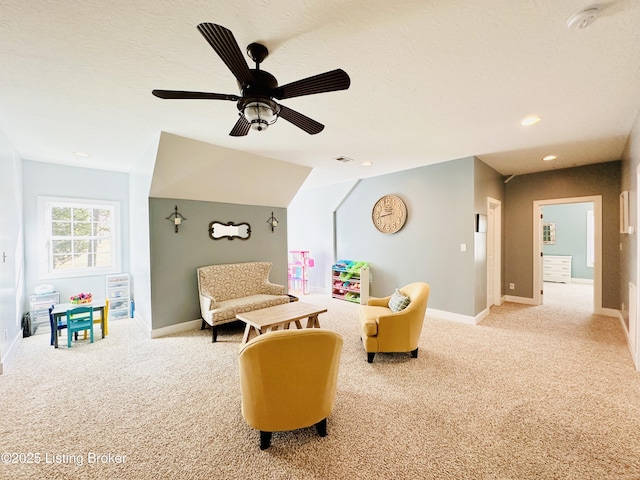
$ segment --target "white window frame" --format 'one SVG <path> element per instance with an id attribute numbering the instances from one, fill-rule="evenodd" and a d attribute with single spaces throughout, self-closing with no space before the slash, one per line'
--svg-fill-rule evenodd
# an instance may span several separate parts
<path id="1" fill-rule="evenodd" d="M 120 203 L 115 201 L 107 201 L 103 200 L 38 196 L 38 229 L 40 277 L 49 279 L 58 278 L 66 278 L 101 275 L 121 272 L 121 264 Z M 50 257 L 51 207 L 61 205 L 70 206 L 76 208 L 108 208 L 113 211 L 112 226 L 112 240 L 113 250 L 112 263 L 107 267 L 94 267 L 54 271 L 50 270 L 52 263 Z"/>

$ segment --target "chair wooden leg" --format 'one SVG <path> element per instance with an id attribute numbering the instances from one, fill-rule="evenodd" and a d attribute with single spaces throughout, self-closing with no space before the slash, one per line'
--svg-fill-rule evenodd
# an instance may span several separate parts
<path id="1" fill-rule="evenodd" d="M 320 437 L 325 437 L 327 434 L 327 419 L 325 418 L 319 422 L 315 425 L 318 433 Z"/>
<path id="2" fill-rule="evenodd" d="M 418 356 L 418 348 L 414 349 L 416 350 L 411 351 L 411 357 L 413 358 L 417 358 Z"/>
<path id="3" fill-rule="evenodd" d="M 268 432 L 260 431 L 260 449 L 263 450 L 267 449 L 270 445 L 271 440 L 272 436 L 272 432 Z"/>
<path id="4" fill-rule="evenodd" d="M 212 343 L 215 343 L 217 340 L 217 328 L 214 326 L 212 326 Z"/>
<path id="5" fill-rule="evenodd" d="M 372 363 L 374 358 L 375 354 L 374 352 L 367 352 L 367 359 L 368 363 Z"/>
<path id="6" fill-rule="evenodd" d="M 207 324 L 204 319 L 202 319 L 201 330 L 204 330 L 205 329 Z"/>

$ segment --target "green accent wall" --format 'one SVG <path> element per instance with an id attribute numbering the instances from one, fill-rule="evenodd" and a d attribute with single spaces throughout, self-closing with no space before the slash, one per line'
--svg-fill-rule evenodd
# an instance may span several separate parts
<path id="1" fill-rule="evenodd" d="M 548 255 L 567 255 L 572 257 L 572 266 L 571 277 L 575 279 L 594 279 L 594 267 L 587 265 L 587 211 L 593 211 L 594 207 L 592 202 L 566 204 L 550 205 L 543 206 L 544 223 L 555 223 L 555 244 L 543 244 L 543 254 Z"/>

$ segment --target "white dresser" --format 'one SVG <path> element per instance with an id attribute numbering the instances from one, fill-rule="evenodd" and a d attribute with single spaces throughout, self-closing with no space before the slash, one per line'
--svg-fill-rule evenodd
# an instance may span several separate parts
<path id="1" fill-rule="evenodd" d="M 563 283 L 571 284 L 571 270 L 572 256 L 544 255 L 543 260 L 543 281 Z"/>

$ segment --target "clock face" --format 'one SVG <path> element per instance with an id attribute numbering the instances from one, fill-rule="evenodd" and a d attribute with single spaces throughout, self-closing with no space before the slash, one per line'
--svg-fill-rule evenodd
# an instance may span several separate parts
<path id="1" fill-rule="evenodd" d="M 395 195 L 385 195 L 377 201 L 372 210 L 372 220 L 375 227 L 381 232 L 387 234 L 392 234 L 398 232 L 405 224 L 407 217 L 407 211 L 406 206 L 402 199 Z"/>

